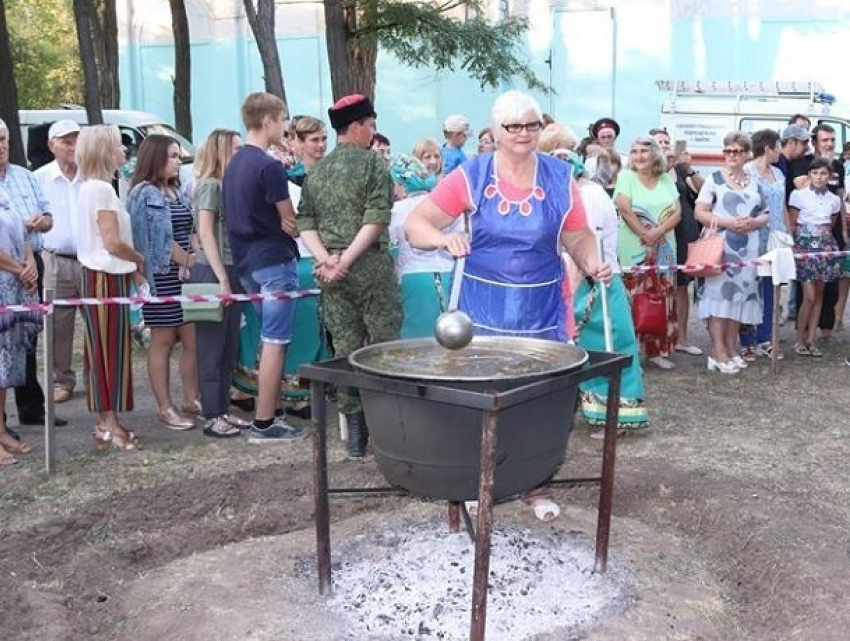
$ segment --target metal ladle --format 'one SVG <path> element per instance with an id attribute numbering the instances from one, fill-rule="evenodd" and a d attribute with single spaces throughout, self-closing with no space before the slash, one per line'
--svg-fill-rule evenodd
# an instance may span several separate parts
<path id="1" fill-rule="evenodd" d="M 471 318 L 465 313 L 457 309 L 459 299 L 461 283 L 464 271 L 466 256 L 461 256 L 456 260 L 455 272 L 450 295 L 448 311 L 442 313 L 437 319 L 434 326 L 434 334 L 437 341 L 444 348 L 454 350 L 462 349 L 470 343 L 473 337 L 473 324 Z M 468 233 L 469 227 L 468 213 L 464 213 L 464 231 Z"/>

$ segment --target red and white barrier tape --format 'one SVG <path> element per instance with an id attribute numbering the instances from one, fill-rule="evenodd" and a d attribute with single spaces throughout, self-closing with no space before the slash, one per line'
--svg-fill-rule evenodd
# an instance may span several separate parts
<path id="1" fill-rule="evenodd" d="M 672 272 L 679 271 L 693 271 L 709 269 L 720 269 L 724 270 L 730 268 L 765 265 L 769 265 L 770 261 L 759 258 L 751 260 L 731 263 L 705 264 L 693 264 L 660 266 L 655 264 L 649 265 L 636 265 L 622 268 L 622 273 Z M 817 252 L 797 254 L 793 254 L 795 260 L 810 258 L 839 258 L 845 256 L 850 256 L 850 250 L 842 251 Z"/>
<path id="2" fill-rule="evenodd" d="M 43 311 L 48 313 L 52 312 L 54 306 L 86 306 L 109 305 L 137 305 L 151 303 L 215 302 L 255 302 L 265 300 L 291 300 L 320 295 L 320 289 L 309 289 L 295 292 L 281 292 L 265 294 L 235 294 L 201 295 L 160 296 L 142 297 L 136 296 L 128 297 L 55 299 L 52 303 L 0 306 L 0 312 L 6 312 Z"/>
<path id="3" fill-rule="evenodd" d="M 310 289 L 290 293 L 209 295 L 134 297 L 87 298 L 56 299 L 52 303 L 0 306 L 0 312 L 17 312 L 41 310 L 50 313 L 54 306 L 118 305 L 130 305 L 152 303 L 215 302 L 254 302 L 264 300 L 279 300 L 294 299 L 320 295 L 320 289 Z M 622 268 L 622 273 L 636 273 L 690 271 L 709 269 L 726 269 L 740 267 L 767 265 L 771 262 L 758 258 L 746 261 L 731 263 L 670 265 L 666 266 L 656 265 L 636 265 Z M 850 255 L 850 250 L 794 254 L 794 259 L 815 258 L 837 258 Z"/>

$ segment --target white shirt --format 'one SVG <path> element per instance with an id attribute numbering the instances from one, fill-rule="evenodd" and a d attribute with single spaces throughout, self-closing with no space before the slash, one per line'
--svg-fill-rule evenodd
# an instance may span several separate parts
<path id="1" fill-rule="evenodd" d="M 69 180 L 59 168 L 56 160 L 36 170 L 34 174 L 50 204 L 50 209 L 53 219 L 53 226 L 51 230 L 43 234 L 43 248 L 60 254 L 77 255 L 76 241 L 78 230 L 77 200 L 81 183 L 79 176 L 75 176 L 73 180 Z"/>
<path id="2" fill-rule="evenodd" d="M 129 246 L 133 247 L 132 231 L 130 216 L 116 194 L 111 184 L 103 181 L 91 179 L 81 182 L 78 200 L 79 224 L 77 240 L 77 255 L 80 263 L 90 269 L 113 274 L 127 274 L 136 271 L 136 264 L 114 256 L 105 249 L 102 236 L 97 222 L 99 211 L 112 211 L 117 212 L 119 239 Z"/>
<path id="3" fill-rule="evenodd" d="M 831 223 L 831 216 L 840 211 L 840 198 L 828 191 L 819 194 L 809 186 L 805 188 L 794 190 L 789 198 L 789 206 L 799 210 L 797 225 L 827 225 Z"/>
<path id="4" fill-rule="evenodd" d="M 447 272 L 453 270 L 455 266 L 455 260 L 451 253 L 446 250 L 421 250 L 411 246 L 404 232 L 404 226 L 406 219 L 416 206 L 427 197 L 427 192 L 402 199 L 394 203 L 389 228 L 390 241 L 392 245 L 397 247 L 397 272 L 399 279 L 406 274 L 429 272 Z M 456 231 L 462 228 L 463 215 L 459 217 L 447 230 Z"/>
<path id="5" fill-rule="evenodd" d="M 603 260 L 612 268 L 612 273 L 619 274 L 621 270 L 617 255 L 617 244 L 619 221 L 615 205 L 602 186 L 589 180 L 579 180 L 578 185 L 585 211 L 587 225 L 598 239 L 601 235 L 604 253 Z M 565 251 L 563 255 L 571 261 Z M 573 284 L 573 288 L 577 288 L 578 284 Z"/>

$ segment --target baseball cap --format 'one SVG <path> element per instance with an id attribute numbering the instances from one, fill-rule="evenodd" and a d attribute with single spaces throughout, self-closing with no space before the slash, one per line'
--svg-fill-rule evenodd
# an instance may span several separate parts
<path id="1" fill-rule="evenodd" d="M 80 133 L 80 127 L 76 122 L 66 119 L 64 120 L 59 120 L 51 125 L 48 132 L 48 139 L 59 138 L 74 133 Z"/>
<path id="2" fill-rule="evenodd" d="M 470 129 L 470 122 L 465 116 L 458 114 L 454 114 L 447 117 L 444 122 L 443 131 L 453 133 L 458 132 L 469 133 Z"/>
<path id="3" fill-rule="evenodd" d="M 810 134 L 805 128 L 799 125 L 790 125 L 782 132 L 781 140 L 785 141 L 793 139 L 806 142 L 810 141 Z"/>

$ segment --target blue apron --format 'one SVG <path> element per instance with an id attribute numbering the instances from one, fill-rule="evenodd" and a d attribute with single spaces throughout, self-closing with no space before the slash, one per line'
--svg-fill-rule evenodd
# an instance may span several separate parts
<path id="1" fill-rule="evenodd" d="M 476 335 L 501 335 L 566 341 L 566 312 L 562 288 L 565 272 L 560 253 L 560 234 L 563 223 L 572 206 L 570 187 L 572 180 L 570 166 L 561 160 L 538 154 L 534 186 L 528 198 L 518 202 L 508 200 L 501 192 L 496 177 L 495 154 L 487 154 L 467 161 L 461 168 L 470 190 L 473 209 L 470 216 L 471 252 L 466 260 L 458 307 L 472 318 Z"/>

